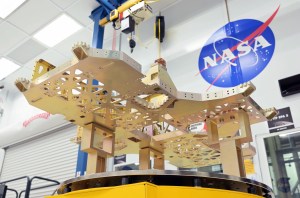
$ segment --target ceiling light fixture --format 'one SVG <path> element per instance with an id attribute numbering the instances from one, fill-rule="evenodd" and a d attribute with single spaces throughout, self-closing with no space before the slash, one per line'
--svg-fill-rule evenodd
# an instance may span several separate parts
<path id="1" fill-rule="evenodd" d="M 1 80 L 9 75 L 15 71 L 20 68 L 20 66 L 5 58 L 1 58 L 0 61 L 0 80 Z"/>
<path id="2" fill-rule="evenodd" d="M 52 22 L 36 33 L 33 37 L 42 43 L 48 46 L 48 47 L 52 47 L 59 43 L 76 32 L 82 28 L 82 26 L 73 19 L 67 15 L 63 14 Z"/>
<path id="3" fill-rule="evenodd" d="M 282 137 L 286 137 L 300 132 L 300 131 L 296 131 L 294 132 L 281 134 L 278 136 Z"/>
<path id="4" fill-rule="evenodd" d="M 0 17 L 4 19 L 25 2 L 27 0 L 1 0 L 0 3 Z"/>

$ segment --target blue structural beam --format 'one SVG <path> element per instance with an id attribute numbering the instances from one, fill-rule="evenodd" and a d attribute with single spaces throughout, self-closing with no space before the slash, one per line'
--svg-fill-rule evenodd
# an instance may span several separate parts
<path id="1" fill-rule="evenodd" d="M 94 27 L 92 45 L 93 48 L 97 48 L 101 49 L 103 46 L 104 31 L 104 27 L 100 26 L 99 22 L 102 18 L 109 17 L 110 12 L 115 9 L 123 3 L 127 1 L 128 0 L 95 0 L 101 4 L 99 7 L 92 11 L 90 18 L 94 21 Z M 78 153 L 76 171 L 76 177 L 84 175 L 86 171 L 87 163 L 87 153 L 81 151 L 81 149 L 79 145 Z M 98 84 L 98 81 L 94 80 L 92 84 Z"/>
<path id="2" fill-rule="evenodd" d="M 113 10 L 117 8 L 107 0 L 97 0 L 97 2 L 99 2 L 102 6 L 107 8 L 110 9 L 111 12 Z"/>
<path id="3" fill-rule="evenodd" d="M 101 6 L 92 12 L 91 18 L 93 19 L 94 23 L 94 28 L 93 35 L 92 46 L 93 48 L 97 48 L 101 49 L 103 46 L 104 29 L 105 28 L 99 25 L 99 21 L 103 18 L 106 17 L 107 14 L 106 14 L 108 10 L 106 9 L 108 8 L 104 8 Z"/>
<path id="4" fill-rule="evenodd" d="M 87 157 L 88 157 L 87 153 L 81 151 L 81 146 L 79 145 L 77 158 L 76 173 L 75 177 L 82 176 L 84 175 L 86 170 L 87 164 Z"/>

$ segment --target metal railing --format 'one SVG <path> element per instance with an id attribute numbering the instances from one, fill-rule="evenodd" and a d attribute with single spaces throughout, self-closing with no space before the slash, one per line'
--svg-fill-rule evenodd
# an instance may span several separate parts
<path id="1" fill-rule="evenodd" d="M 7 183 L 10 183 L 16 181 L 25 179 L 26 181 L 26 188 L 18 193 L 18 191 L 14 189 L 9 188 L 6 190 L 14 192 L 16 194 L 16 198 L 21 198 L 22 194 L 25 193 L 24 198 L 29 198 L 30 194 L 31 191 L 36 190 L 42 189 L 50 187 L 59 185 L 60 183 L 58 181 L 42 177 L 36 176 L 35 176 L 31 178 L 27 176 L 22 176 L 24 177 L 21 177 L 5 181 L 1 182 L 0 181 L 0 185 L 7 185 Z M 32 187 L 33 180 L 38 180 L 36 179 L 45 181 L 50 182 L 52 183 L 48 185 L 45 185 L 33 188 Z"/>
<path id="2" fill-rule="evenodd" d="M 300 191 L 299 187 L 300 181 L 298 180 L 292 189 L 291 194 L 294 198 L 295 196 L 296 195 L 300 193 Z"/>

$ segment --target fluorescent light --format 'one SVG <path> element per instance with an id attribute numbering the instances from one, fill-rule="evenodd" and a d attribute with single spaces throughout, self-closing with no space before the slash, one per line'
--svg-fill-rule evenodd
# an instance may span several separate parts
<path id="1" fill-rule="evenodd" d="M 63 14 L 52 22 L 36 33 L 33 37 L 42 43 L 48 46 L 48 47 L 52 47 L 54 46 L 68 37 L 82 28 L 82 26 L 70 17 L 64 14 Z"/>
<path id="2" fill-rule="evenodd" d="M 20 68 L 20 66 L 16 64 L 11 61 L 4 58 L 1 58 L 0 61 L 0 80 L 1 80 L 9 75 L 15 71 Z"/>
<path id="3" fill-rule="evenodd" d="M 0 0 L 0 17 L 4 19 L 5 18 L 15 10 L 22 4 L 27 0 Z"/>
<path id="4" fill-rule="evenodd" d="M 299 133 L 300 131 L 296 131 L 294 132 L 282 134 L 278 135 L 281 137 L 286 137 L 293 134 Z"/>

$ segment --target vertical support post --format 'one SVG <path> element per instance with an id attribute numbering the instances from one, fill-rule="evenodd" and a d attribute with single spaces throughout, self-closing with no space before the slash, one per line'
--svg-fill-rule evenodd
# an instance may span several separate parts
<path id="1" fill-rule="evenodd" d="M 91 17 L 93 19 L 94 23 L 94 30 L 93 34 L 92 47 L 95 48 L 102 48 L 103 46 L 104 31 L 104 27 L 103 27 L 99 25 L 99 21 L 105 16 L 104 8 L 100 5 L 97 9 L 92 12 Z M 81 146 L 79 146 L 78 153 L 76 171 L 76 176 L 82 176 L 86 172 L 87 164 L 87 160 L 88 156 L 86 152 L 81 151 Z M 93 82 L 93 84 L 98 84 L 98 82 Z"/>
<path id="2" fill-rule="evenodd" d="M 141 148 L 139 152 L 139 169 L 142 170 L 146 170 L 151 169 L 151 158 L 150 160 L 151 154 L 150 156 L 151 152 L 152 152 L 154 156 L 154 163 L 153 168 L 156 169 L 160 170 L 164 170 L 164 155 L 160 152 L 151 148 L 152 147 L 143 147 L 145 148 Z"/>
<path id="3" fill-rule="evenodd" d="M 156 150 L 152 149 L 151 151 L 153 152 L 154 156 L 154 164 L 153 168 L 156 169 L 160 170 L 164 170 L 165 166 L 165 164 L 163 152 Z"/>
<path id="4" fill-rule="evenodd" d="M 156 157 L 155 155 L 154 162 L 154 169 L 163 170 L 164 170 L 164 156 L 162 155 L 157 155 Z"/>
<path id="5" fill-rule="evenodd" d="M 218 143 L 219 141 L 219 137 L 217 124 L 211 120 L 209 120 L 206 122 L 208 134 L 208 142 L 211 144 Z"/>
<path id="6" fill-rule="evenodd" d="M 87 170 L 87 174 L 92 174 L 106 171 L 106 159 L 108 156 L 112 156 L 114 153 L 114 132 L 109 129 L 106 128 L 93 123 L 89 125 L 88 124 L 87 128 L 83 128 L 81 144 L 81 150 L 88 153 Z"/>
<path id="7" fill-rule="evenodd" d="M 98 169 L 98 155 L 97 151 L 91 148 L 91 145 L 93 141 L 93 131 L 92 133 L 93 128 L 89 129 L 85 128 L 83 128 L 82 136 L 81 147 L 85 153 L 87 151 L 86 174 L 92 174 L 97 173 Z"/>
<path id="8" fill-rule="evenodd" d="M 83 176 L 85 174 L 86 170 L 87 157 L 87 153 L 81 151 L 81 144 L 79 144 L 77 157 L 77 161 L 75 177 Z M 83 132 L 83 128 L 79 126 L 77 126 L 77 141 L 81 141 L 82 134 Z"/>
<path id="9" fill-rule="evenodd" d="M 234 140 L 230 140 L 226 141 L 222 141 L 220 142 L 221 160 L 224 174 L 232 175 L 240 177 L 245 177 L 246 175 L 244 165 L 243 157 L 242 152 L 241 145 L 237 143 L 239 141 Z"/>
<path id="10" fill-rule="evenodd" d="M 99 156 L 97 152 L 90 152 L 92 153 L 88 153 L 87 170 L 87 175 L 92 174 L 98 173 L 101 172 L 105 172 L 106 168 L 106 158 Z"/>
<path id="11" fill-rule="evenodd" d="M 253 140 L 251 132 L 251 129 L 250 122 L 248 114 L 243 110 L 241 110 L 238 112 L 239 126 L 241 132 L 242 140 L 241 138 L 241 143 L 243 143 L 252 142 Z"/>
<path id="12" fill-rule="evenodd" d="M 141 148 L 139 152 L 139 169 L 142 170 L 147 170 L 151 168 L 150 159 L 150 148 L 146 147 L 148 148 Z"/>

